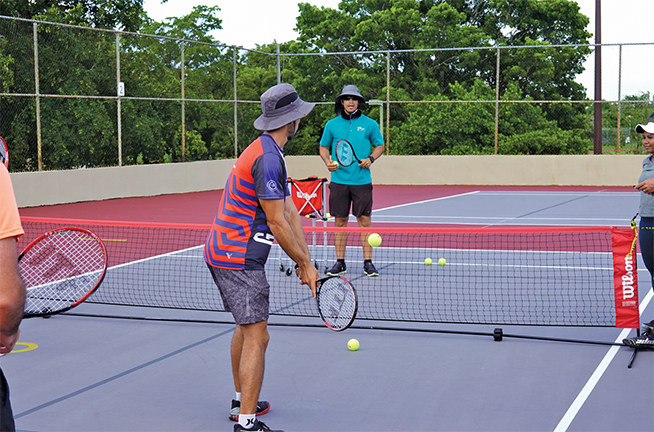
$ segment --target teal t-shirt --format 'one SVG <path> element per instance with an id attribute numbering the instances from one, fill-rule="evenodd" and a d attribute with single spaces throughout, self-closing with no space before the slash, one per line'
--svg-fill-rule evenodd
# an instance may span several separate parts
<path id="1" fill-rule="evenodd" d="M 371 146 L 377 147 L 384 144 L 378 123 L 363 114 L 348 121 L 341 116 L 336 117 L 328 121 L 325 127 L 320 143 L 322 147 L 331 147 L 331 154 L 332 160 L 337 161 L 335 151 L 336 143 L 341 139 L 346 139 L 351 143 L 358 158 L 362 160 L 371 155 Z M 348 167 L 339 166 L 337 170 L 331 173 L 331 181 L 336 183 L 350 185 L 362 185 L 372 183 L 370 169 L 362 169 L 356 162 Z"/>

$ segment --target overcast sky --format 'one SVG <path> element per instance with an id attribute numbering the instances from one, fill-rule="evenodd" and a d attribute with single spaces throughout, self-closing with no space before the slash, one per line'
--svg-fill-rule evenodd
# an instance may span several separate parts
<path id="1" fill-rule="evenodd" d="M 252 48 L 257 44 L 280 43 L 295 39 L 298 35 L 294 30 L 299 13 L 298 0 L 170 0 L 162 5 L 160 0 L 144 0 L 144 8 L 151 18 L 160 21 L 168 17 L 178 17 L 188 14 L 194 6 L 202 4 L 210 6 L 218 5 L 221 10 L 218 15 L 222 22 L 223 29 L 216 32 L 213 36 L 222 43 Z M 654 32 L 644 17 L 654 16 L 654 0 L 601 0 L 602 44 L 632 43 L 645 43 L 654 42 Z M 622 47 L 622 96 L 647 92 L 654 93 L 654 81 L 651 77 L 654 64 L 646 59 L 654 59 L 654 46 Z M 619 47 L 604 47 L 602 51 L 603 75 L 602 98 L 606 100 L 617 100 L 619 73 L 618 74 Z M 590 17 L 589 32 L 595 34 L 595 10 L 596 0 L 577 0 L 582 13 Z M 586 86 L 592 99 L 594 92 L 593 80 L 594 60 L 591 54 L 586 65 L 586 72 L 579 76 L 579 81 Z M 314 5 L 337 9 L 339 0 L 304 0 Z M 589 43 L 596 43 L 593 37 Z"/>

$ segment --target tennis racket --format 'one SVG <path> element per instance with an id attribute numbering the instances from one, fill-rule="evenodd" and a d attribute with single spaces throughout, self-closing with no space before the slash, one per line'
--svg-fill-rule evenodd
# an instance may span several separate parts
<path id="1" fill-rule="evenodd" d="M 26 299 L 24 311 L 24 318 L 53 315 L 70 309 L 80 304 L 96 290 L 104 279 L 107 267 L 107 256 L 105 247 L 101 239 L 91 232 L 82 228 L 66 227 L 47 232 L 30 243 L 18 257 L 19 270 L 26 288 Z"/>
<path id="2" fill-rule="evenodd" d="M 347 329 L 353 322 L 356 316 L 358 305 L 356 292 L 354 288 L 345 278 L 338 276 L 333 276 L 318 280 L 316 286 L 316 298 L 320 315 L 321 318 L 327 327 L 335 331 L 341 331 Z"/>
<path id="3" fill-rule="evenodd" d="M 340 139 L 336 145 L 336 151 L 335 151 L 337 159 L 340 165 L 346 167 L 351 165 L 355 163 L 361 163 L 361 160 L 357 156 L 351 143 L 345 139 Z"/>
<path id="4" fill-rule="evenodd" d="M 0 138 L 0 163 L 4 164 L 8 169 L 8 148 L 5 140 L 1 137 Z"/>

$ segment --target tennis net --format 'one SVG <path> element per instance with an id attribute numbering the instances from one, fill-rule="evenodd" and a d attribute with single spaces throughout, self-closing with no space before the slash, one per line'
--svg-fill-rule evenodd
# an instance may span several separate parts
<path id="1" fill-rule="evenodd" d="M 363 258 L 360 237 L 368 236 L 359 228 L 305 227 L 305 234 L 313 259 L 321 273 L 335 261 L 334 233 L 347 232 L 346 262 L 349 270 L 344 276 L 355 286 L 359 299 L 358 319 L 415 322 L 612 327 L 616 325 L 616 310 L 612 227 L 390 228 L 373 228 L 382 238 L 382 244 L 374 249 L 373 261 L 381 274 L 377 278 L 363 275 Z M 20 250 L 45 231 L 66 226 L 78 226 L 94 232 L 104 241 L 109 257 L 109 266 L 103 285 L 86 301 L 91 303 L 205 311 L 224 311 L 220 295 L 203 260 L 203 247 L 210 225 L 179 225 L 26 218 L 22 220 L 26 235 L 18 242 Z M 270 310 L 273 315 L 305 316 L 318 317 L 318 311 L 309 289 L 299 283 L 292 271 L 293 263 L 276 243 L 271 251 L 266 268 L 270 289 Z M 437 264 L 440 258 L 447 260 L 444 266 Z M 426 257 L 434 261 L 430 266 L 425 263 Z"/>

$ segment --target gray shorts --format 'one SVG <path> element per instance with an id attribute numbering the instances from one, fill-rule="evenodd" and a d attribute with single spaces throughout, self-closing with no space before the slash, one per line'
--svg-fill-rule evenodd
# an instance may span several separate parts
<path id="1" fill-rule="evenodd" d="M 219 290 L 221 295 L 225 310 L 232 313 L 236 324 L 251 324 L 267 320 L 269 316 L 269 297 L 270 287 L 266 279 L 265 271 L 261 270 L 234 270 L 217 268 L 207 264 L 212 275 L 213 279 Z"/>

